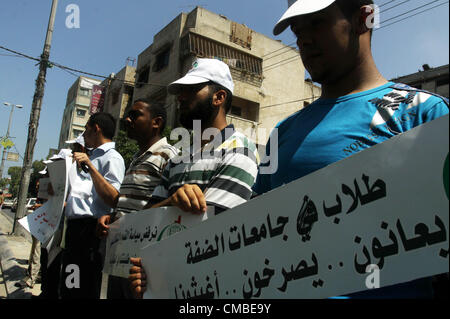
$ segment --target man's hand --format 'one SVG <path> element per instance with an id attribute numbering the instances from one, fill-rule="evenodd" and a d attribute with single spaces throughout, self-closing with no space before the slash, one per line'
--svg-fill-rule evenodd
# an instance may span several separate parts
<path id="1" fill-rule="evenodd" d="M 110 227 L 108 225 L 110 224 L 111 220 L 111 216 L 109 215 L 104 215 L 97 220 L 97 237 L 102 238 L 107 237 L 108 235 L 108 231 Z"/>
<path id="2" fill-rule="evenodd" d="M 203 193 L 198 185 L 185 184 L 178 189 L 169 199 L 172 205 L 178 207 L 184 211 L 199 214 L 205 213 L 207 208 L 206 201 Z"/>
<path id="3" fill-rule="evenodd" d="M 90 168 L 92 167 L 92 164 L 87 154 L 85 153 L 78 152 L 74 152 L 73 154 L 73 158 L 77 163 L 77 164 L 80 169 L 82 164 L 86 164 L 87 167 Z"/>
<path id="4" fill-rule="evenodd" d="M 130 277 L 129 275 L 128 279 L 130 282 L 130 287 L 132 291 L 133 296 L 137 299 L 142 299 L 143 295 L 146 290 L 146 275 L 141 263 L 141 258 L 130 258 L 130 261 L 134 266 L 131 267 L 130 272 Z"/>

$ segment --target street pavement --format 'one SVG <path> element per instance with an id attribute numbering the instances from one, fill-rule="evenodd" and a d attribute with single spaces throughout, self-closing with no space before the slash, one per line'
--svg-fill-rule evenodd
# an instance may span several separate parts
<path id="1" fill-rule="evenodd" d="M 31 237 L 29 234 L 27 237 L 8 235 L 12 232 L 14 214 L 7 209 L 0 211 L 0 299 L 30 299 L 32 295 L 37 296 L 41 293 L 40 284 L 35 284 L 33 288 L 20 288 L 15 285 L 26 277 L 26 270 L 28 266 L 28 262 L 31 246 Z"/>

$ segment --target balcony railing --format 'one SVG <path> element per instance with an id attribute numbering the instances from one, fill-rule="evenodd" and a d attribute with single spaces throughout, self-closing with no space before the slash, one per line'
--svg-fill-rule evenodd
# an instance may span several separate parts
<path id="1" fill-rule="evenodd" d="M 246 81 L 252 84 L 259 86 L 262 84 L 262 59 L 251 55 L 219 42 L 192 32 L 190 32 L 181 39 L 181 54 L 183 57 L 190 54 L 194 54 L 195 56 L 209 58 L 216 58 L 221 60 L 229 66 L 235 78 L 242 81 Z"/>

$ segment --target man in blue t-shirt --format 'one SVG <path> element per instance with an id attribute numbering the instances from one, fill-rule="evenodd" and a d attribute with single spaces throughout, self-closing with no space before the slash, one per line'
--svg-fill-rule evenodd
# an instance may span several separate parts
<path id="1" fill-rule="evenodd" d="M 259 173 L 253 189 L 256 194 L 262 194 L 304 176 L 424 123 L 428 122 L 448 113 L 448 101 L 433 94 L 387 81 L 378 71 L 371 52 L 371 19 L 374 14 L 373 0 L 290 0 L 291 5 L 273 29 L 276 36 L 289 26 L 297 38 L 297 42 L 304 65 L 314 81 L 323 85 L 321 98 L 278 124 L 278 170 L 271 174 L 264 174 L 270 163 L 261 164 Z M 425 279 L 351 295 L 355 297 L 432 297 L 431 280 Z M 266 154 L 271 154 L 270 139 L 267 144 Z"/>

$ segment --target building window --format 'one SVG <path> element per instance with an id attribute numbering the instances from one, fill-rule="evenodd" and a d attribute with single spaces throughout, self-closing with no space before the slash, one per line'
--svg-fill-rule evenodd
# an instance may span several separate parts
<path id="1" fill-rule="evenodd" d="M 233 115 L 241 117 L 242 115 L 242 108 L 240 108 L 242 107 L 232 106 L 230 111 L 231 115 Z"/>
<path id="2" fill-rule="evenodd" d="M 137 88 L 139 88 L 143 86 L 144 84 L 148 83 L 149 79 L 149 76 L 150 70 L 149 66 L 146 66 L 146 67 L 138 72 L 139 74 L 138 79 L 136 85 Z"/>
<path id="3" fill-rule="evenodd" d="M 86 110 L 78 109 L 78 107 L 76 111 L 77 117 L 82 117 L 84 118 L 86 114 Z"/>
<path id="4" fill-rule="evenodd" d="M 74 137 L 75 138 L 82 134 L 84 132 L 81 130 L 73 129 L 73 133 Z"/>
<path id="5" fill-rule="evenodd" d="M 153 67 L 153 71 L 155 72 L 159 72 L 160 71 L 169 65 L 170 53 L 170 47 L 159 53 L 156 57 L 156 61 Z"/>
<path id="6" fill-rule="evenodd" d="M 80 87 L 79 94 L 82 96 L 90 96 L 90 92 L 91 90 L 86 88 Z"/>

